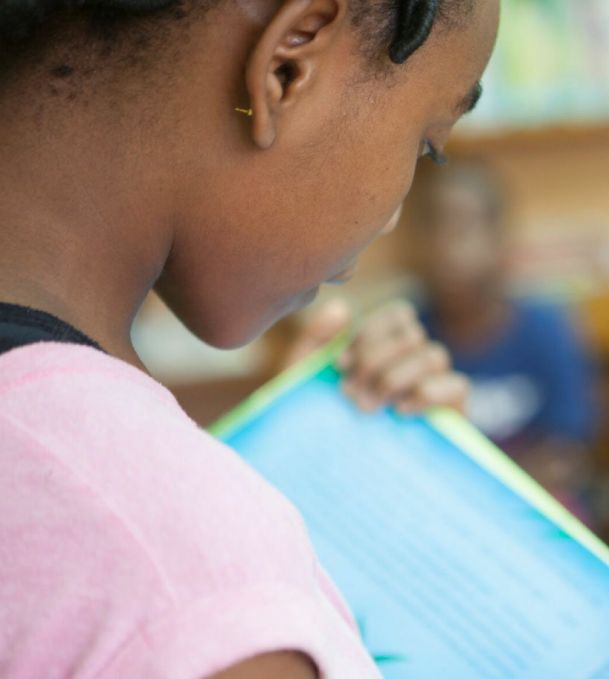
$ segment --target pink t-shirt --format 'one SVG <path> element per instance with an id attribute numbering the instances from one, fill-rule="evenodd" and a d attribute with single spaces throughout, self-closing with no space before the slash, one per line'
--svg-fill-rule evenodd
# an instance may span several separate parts
<path id="1" fill-rule="evenodd" d="M 252 655 L 279 650 L 299 650 L 311 656 L 327 679 L 377 679 L 380 675 L 364 649 L 345 605 L 319 566 L 300 517 L 293 507 L 231 451 L 198 429 L 167 390 L 135 368 L 91 348 L 64 344 L 36 344 L 0 355 L 0 676 L 4 679 L 136 679 L 202 679 Z"/>

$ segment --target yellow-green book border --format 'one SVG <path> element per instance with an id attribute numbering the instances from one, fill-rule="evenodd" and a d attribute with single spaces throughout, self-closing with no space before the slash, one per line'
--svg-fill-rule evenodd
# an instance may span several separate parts
<path id="1" fill-rule="evenodd" d="M 447 409 L 434 409 L 426 413 L 427 420 L 440 432 L 509 488 L 525 499 L 545 516 L 555 523 L 557 527 L 583 545 L 609 567 L 609 547 L 604 543 L 529 476 L 516 464 L 463 417 L 455 412 Z M 279 398 L 318 373 L 326 367 L 330 367 L 349 342 L 348 335 L 341 335 L 303 361 L 283 372 L 258 390 L 241 404 L 222 417 L 209 428 L 210 433 L 219 438 L 225 438 L 265 411 Z"/>
<path id="2" fill-rule="evenodd" d="M 609 565 L 609 547 L 603 542 L 515 463 L 464 418 L 453 411 L 442 409 L 429 411 L 427 418 L 438 430 L 479 464 L 508 487 L 524 498 L 544 515 L 554 522 L 559 528 L 582 544 L 606 564 Z"/>
<path id="3" fill-rule="evenodd" d="M 223 416 L 208 428 L 209 433 L 218 438 L 223 438 L 230 435 L 249 421 L 264 412 L 275 401 L 283 395 L 311 378 L 324 368 L 332 365 L 340 353 L 347 347 L 349 340 L 348 334 L 341 334 L 331 342 L 300 362 L 284 371 L 264 385 L 235 408 Z"/>

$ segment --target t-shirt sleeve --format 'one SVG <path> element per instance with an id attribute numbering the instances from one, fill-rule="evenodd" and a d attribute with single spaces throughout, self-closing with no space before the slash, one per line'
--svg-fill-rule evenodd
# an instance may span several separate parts
<path id="1" fill-rule="evenodd" d="M 284 583 L 255 583 L 241 590 L 220 593 L 194 602 L 180 610 L 174 610 L 142 627 L 101 676 L 105 678 L 118 677 L 161 679 L 201 679 L 259 654 L 290 650 L 304 653 L 317 665 L 321 679 L 374 679 L 378 676 L 370 661 L 354 642 L 354 632 L 337 620 L 336 612 L 322 599 Z"/>
<path id="2" fill-rule="evenodd" d="M 74 445 L 74 436 L 56 438 L 51 449 L 41 434 L 0 415 L 3 456 L 0 467 L 0 608 L 8 634 L 0 637 L 0 663 L 11 670 L 5 675 L 57 678 L 91 676 L 101 679 L 203 679 L 255 655 L 277 651 L 298 650 L 313 659 L 323 679 L 378 679 L 378 672 L 362 645 L 344 604 L 319 566 L 301 520 L 294 508 L 232 453 L 182 421 L 173 411 L 137 455 L 124 444 L 126 427 L 110 441 L 96 437 L 73 454 L 62 447 Z M 95 445 L 108 468 L 96 460 Z M 159 410 L 151 421 L 157 424 L 163 413 Z"/>

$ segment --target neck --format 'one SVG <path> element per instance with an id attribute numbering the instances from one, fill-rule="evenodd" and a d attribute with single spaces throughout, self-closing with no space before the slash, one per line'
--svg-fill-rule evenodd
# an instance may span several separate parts
<path id="1" fill-rule="evenodd" d="M 130 341 L 131 325 L 136 312 L 161 271 L 171 245 L 171 234 L 150 220 L 150 215 L 163 213 L 159 205 L 142 204 L 139 190 L 126 191 L 124 187 L 133 186 L 133 178 L 124 175 L 139 171 L 132 161 L 139 156 L 126 136 L 124 146 L 116 145 L 117 135 L 102 127 L 94 128 L 85 119 L 77 127 L 49 122 L 37 127 L 6 116 L 0 116 L 0 285 L 0 300 L 30 306 L 58 316 L 95 340 L 111 354 L 142 367 Z M 156 194 L 149 185 L 140 189 L 147 199 Z M 153 181 L 140 167 L 147 182 Z M 105 139 L 113 139 L 111 149 Z"/>
<path id="2" fill-rule="evenodd" d="M 497 292 L 497 294 L 481 296 L 474 296 L 470 299 L 466 300 L 453 301 L 449 304 L 435 303 L 434 307 L 442 332 L 450 343 L 455 346 L 466 349 L 485 343 L 499 331 L 509 318 L 509 305 L 503 295 Z"/>

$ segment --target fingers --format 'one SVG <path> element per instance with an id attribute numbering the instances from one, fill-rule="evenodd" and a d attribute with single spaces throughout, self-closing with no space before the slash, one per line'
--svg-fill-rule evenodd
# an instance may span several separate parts
<path id="1" fill-rule="evenodd" d="M 338 362 L 345 374 L 343 385 L 344 390 L 362 410 L 370 411 L 392 402 L 399 411 L 408 413 L 436 406 L 449 406 L 464 412 L 468 393 L 468 382 L 465 377 L 452 371 L 450 356 L 443 346 L 429 340 L 417 317 L 415 309 L 407 302 L 399 301 L 383 308 L 368 318 L 355 340 Z"/>
<path id="2" fill-rule="evenodd" d="M 454 376 L 450 371 L 450 360 L 447 351 L 437 343 L 424 341 L 413 350 L 393 355 L 393 360 L 384 362 L 378 372 L 365 372 L 365 379 L 348 376 L 344 383 L 344 390 L 363 410 L 372 410 L 391 402 L 409 411 L 414 407 L 423 408 L 431 405 L 446 404 L 443 398 L 450 398 L 450 403 L 457 402 L 461 406 L 460 378 L 449 380 L 446 386 L 442 380 L 433 379 L 440 376 Z"/>
<path id="3" fill-rule="evenodd" d="M 339 359 L 339 367 L 344 371 L 343 389 L 363 410 L 370 411 L 392 402 L 399 412 L 409 413 L 435 406 L 449 406 L 464 412 L 468 391 L 468 380 L 463 376 L 452 372 L 449 354 L 442 345 L 429 341 L 412 305 L 402 300 L 384 307 L 367 319 L 351 346 Z M 352 310 L 342 299 L 334 299 L 324 305 L 311 317 L 290 349 L 285 364 L 289 365 L 303 358 L 331 340 L 352 322 Z"/>
<path id="4" fill-rule="evenodd" d="M 405 357 L 414 355 L 425 347 L 426 341 L 426 335 L 420 325 L 414 323 L 402 328 L 400 334 L 394 333 L 386 337 L 379 336 L 373 340 L 369 338 L 359 342 L 349 350 L 348 361 L 339 363 L 341 367 L 346 366 L 349 380 L 363 384 L 376 382 L 385 373 Z"/>
<path id="5" fill-rule="evenodd" d="M 293 365 L 329 342 L 352 323 L 353 311 L 347 302 L 339 298 L 335 298 L 322 305 L 305 324 L 295 341 L 291 345 L 283 362 L 285 367 Z"/>
<path id="6" fill-rule="evenodd" d="M 384 373 L 377 389 L 383 401 L 396 401 L 404 395 L 414 391 L 428 379 L 433 376 L 448 372 L 450 361 L 448 353 L 441 345 L 430 342 L 409 356 L 403 359 L 389 370 Z"/>
<path id="7" fill-rule="evenodd" d="M 353 312 L 349 304 L 344 300 L 340 298 L 333 298 L 321 306 L 312 316 L 306 325 L 303 330 L 303 336 L 323 344 L 331 340 L 340 332 L 348 327 L 352 321 L 353 316 Z"/>
<path id="8" fill-rule="evenodd" d="M 433 407 L 449 407 L 465 414 L 466 406 L 470 391 L 469 381 L 466 376 L 455 372 L 450 372 L 429 377 L 416 387 L 411 395 L 407 395 L 396 400 L 395 406 L 397 411 L 405 414 L 417 412 Z"/>
<path id="9" fill-rule="evenodd" d="M 408 302 L 398 302 L 384 307 L 368 318 L 350 347 L 339 359 L 339 367 L 350 374 L 352 378 L 364 381 L 371 379 L 388 365 L 401 356 L 411 353 L 424 344 L 426 336 L 413 308 Z"/>
<path id="10" fill-rule="evenodd" d="M 356 358 L 358 353 L 366 352 L 375 347 L 381 342 L 388 338 L 399 339 L 412 325 L 421 328 L 415 311 L 410 303 L 399 301 L 385 306 L 367 318 L 366 322 L 359 332 L 351 348 L 346 354 L 345 364 Z"/>

